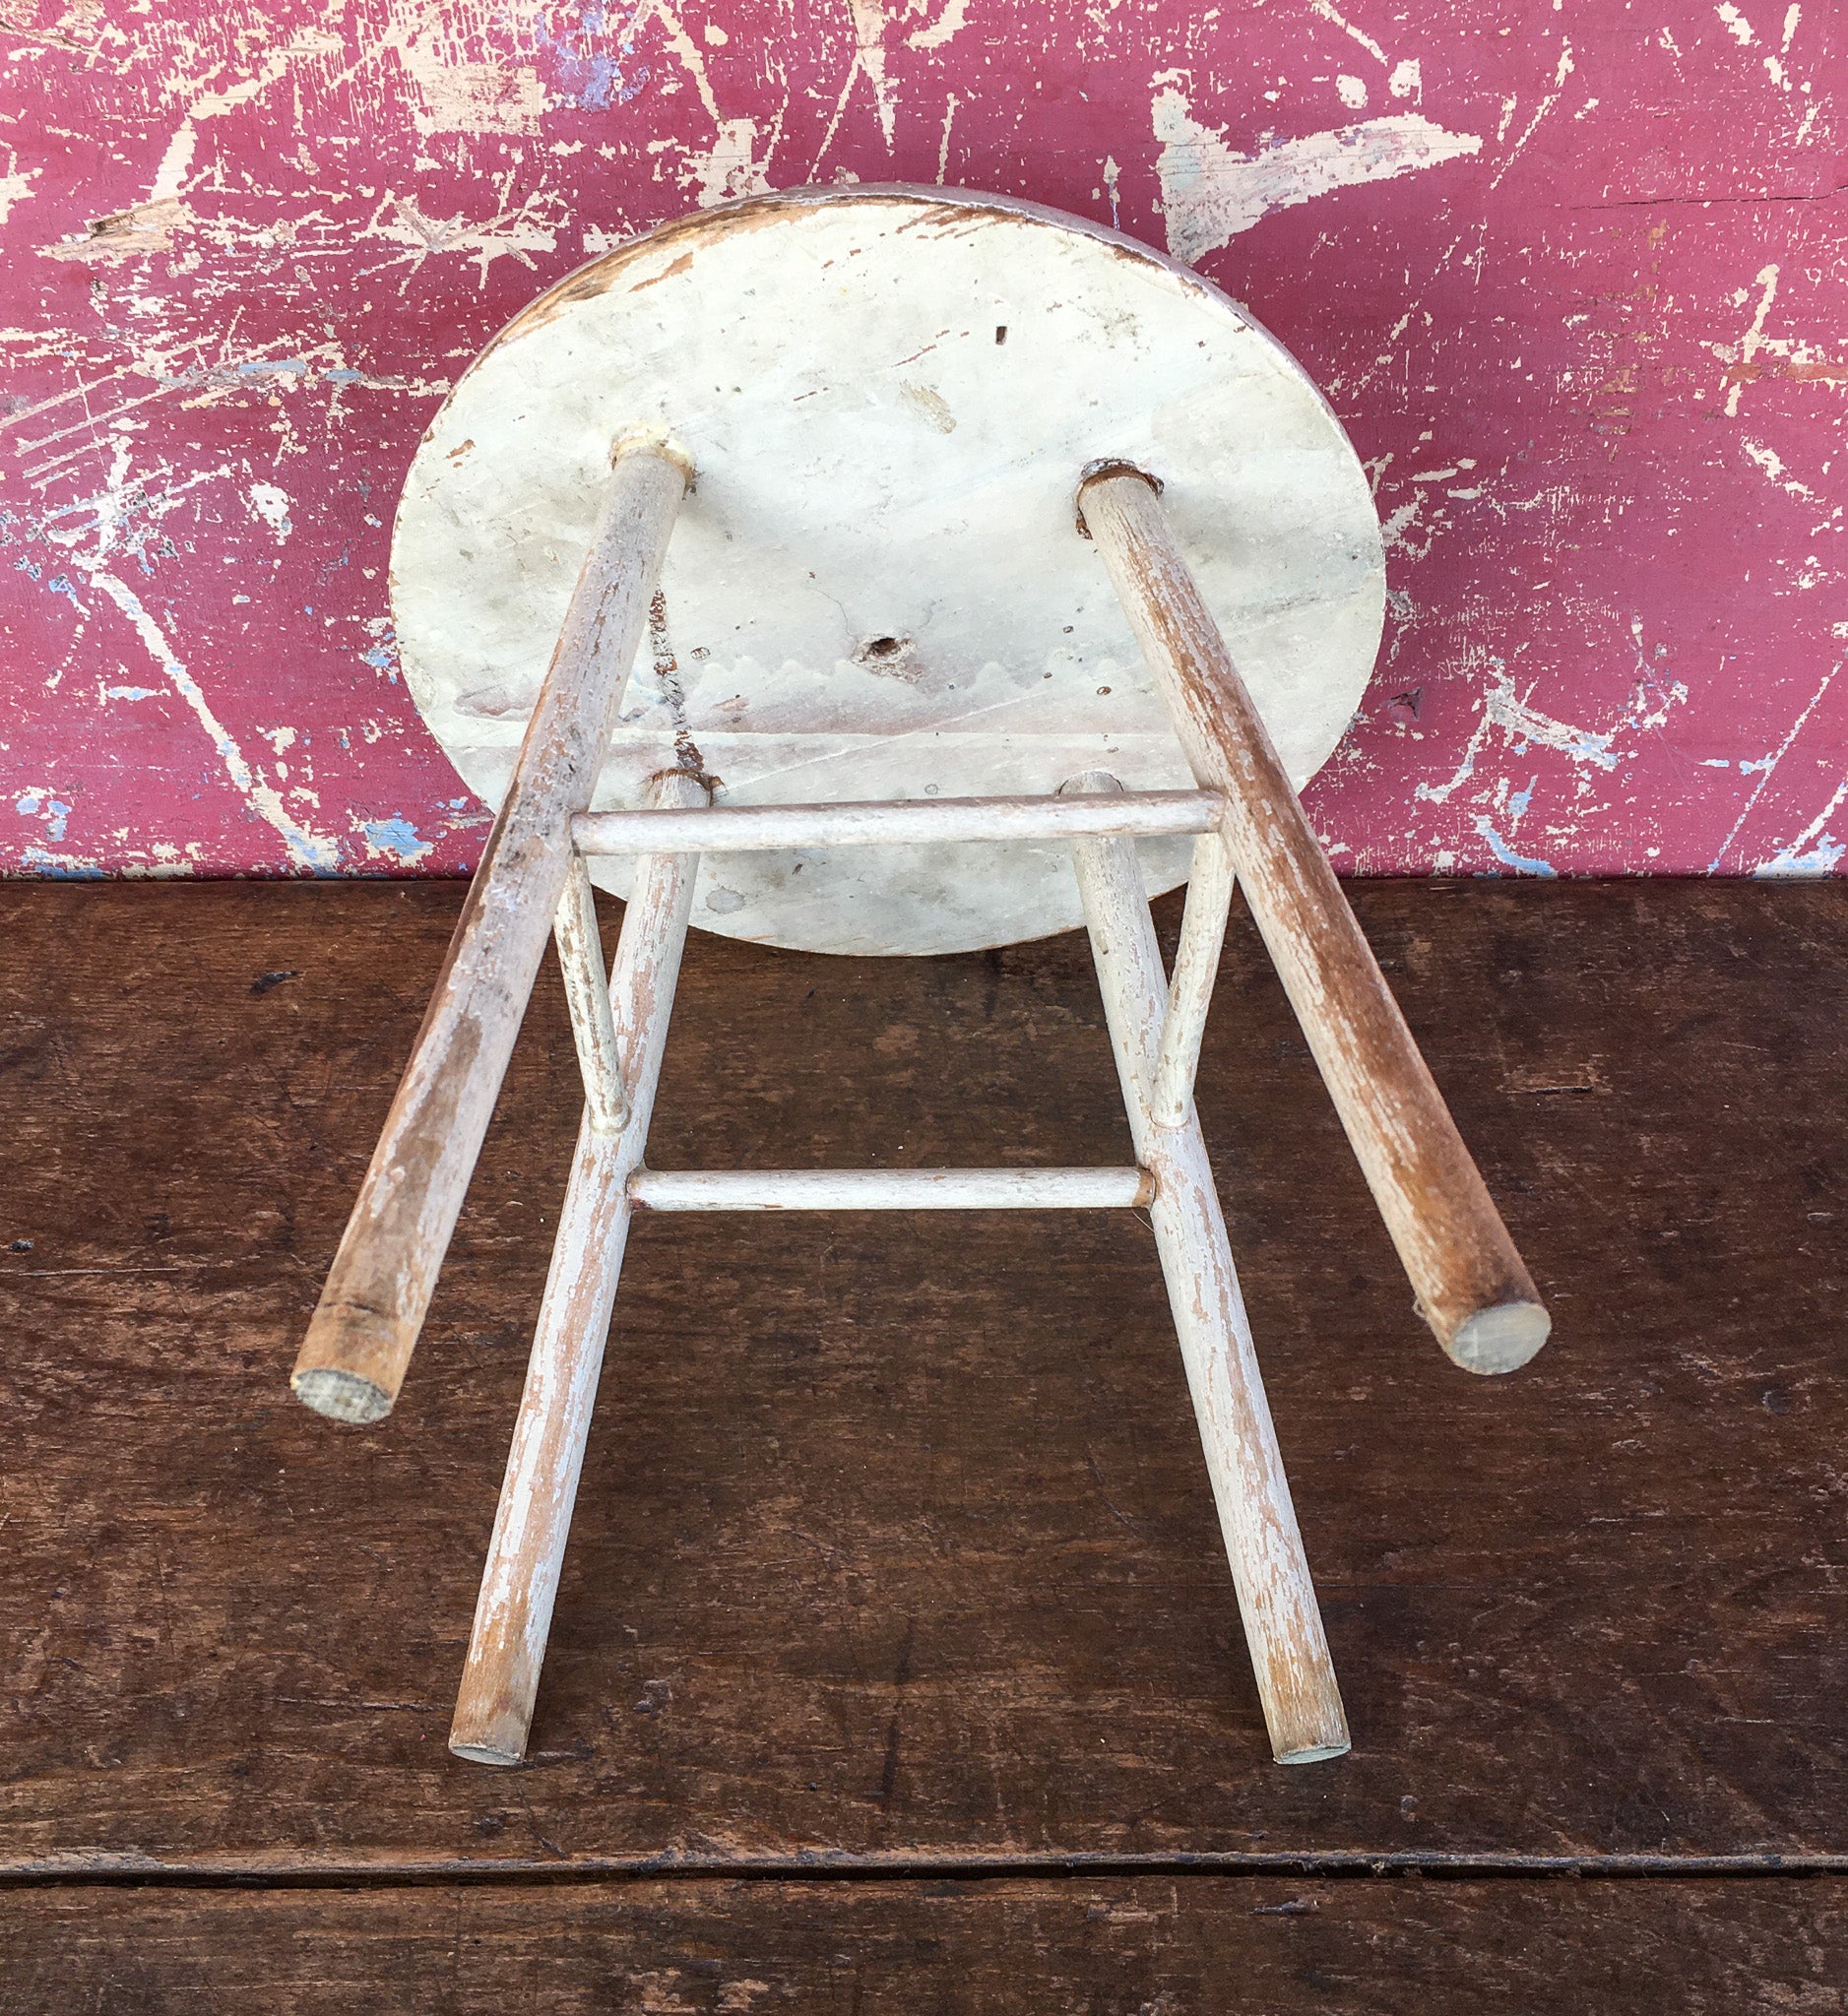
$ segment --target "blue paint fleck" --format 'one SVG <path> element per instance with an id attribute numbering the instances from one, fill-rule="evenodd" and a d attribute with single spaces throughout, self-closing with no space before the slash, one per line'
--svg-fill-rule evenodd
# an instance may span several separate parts
<path id="1" fill-rule="evenodd" d="M 584 109 L 607 109 L 612 102 L 628 103 L 648 81 L 649 69 L 644 65 L 633 79 L 626 79 L 620 66 L 633 52 L 633 40 L 624 38 L 613 56 L 594 47 L 584 54 L 540 28 L 539 37 L 551 54 L 555 67 L 553 82 L 560 94 Z M 579 32 L 570 39 L 581 46 L 610 34 L 607 9 L 588 5 L 580 18 Z"/>
<path id="2" fill-rule="evenodd" d="M 1508 806 L 1515 823 L 1525 816 L 1530 806 L 1538 779 L 1530 779 L 1529 785 L 1523 790 L 1509 794 Z"/>
<path id="3" fill-rule="evenodd" d="M 1520 872 L 1555 879 L 1558 871 L 1542 859 L 1519 856 L 1498 832 L 1489 817 L 1485 814 L 1477 816 L 1474 822 L 1476 830 L 1488 843 L 1497 860 L 1505 866 Z"/>
<path id="4" fill-rule="evenodd" d="M 17 800 L 15 808 L 20 815 L 29 817 L 35 816 L 40 808 L 43 799 L 38 793 L 28 791 Z"/>
<path id="5" fill-rule="evenodd" d="M 1786 849 L 1753 870 L 1753 879 L 1819 877 L 1831 874 L 1848 849 L 1848 844 L 1836 843 L 1825 833 L 1808 853 L 1796 854 Z"/>
<path id="6" fill-rule="evenodd" d="M 40 848 L 32 847 L 22 850 L 22 861 L 49 879 L 105 880 L 104 869 L 94 864 L 75 862 L 50 854 Z"/>
<path id="7" fill-rule="evenodd" d="M 415 827 L 400 815 L 388 819 L 363 823 L 362 830 L 367 843 L 378 851 L 394 853 L 405 865 L 413 865 L 431 850 L 433 844 L 421 840 Z"/>

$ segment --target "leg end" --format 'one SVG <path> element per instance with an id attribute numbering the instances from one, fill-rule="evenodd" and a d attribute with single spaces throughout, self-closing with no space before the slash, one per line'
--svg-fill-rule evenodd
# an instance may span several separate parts
<path id="1" fill-rule="evenodd" d="M 514 1750 L 490 1741 L 469 1739 L 452 1732 L 448 1744 L 451 1753 L 464 1760 L 480 1764 L 503 1767 L 514 1767 L 524 1763 L 524 1748 Z"/>
<path id="2" fill-rule="evenodd" d="M 291 1378 L 291 1391 L 311 1411 L 333 1420 L 354 1424 L 371 1424 L 390 1415 L 394 1399 L 372 1381 L 350 1371 L 322 1365 L 296 1369 Z"/>
<path id="3" fill-rule="evenodd" d="M 1344 1734 L 1340 1740 L 1308 1745 L 1291 1750 L 1274 1752 L 1274 1761 L 1280 1765 L 1302 1765 L 1326 1761 L 1349 1754 L 1351 1742 Z"/>
<path id="4" fill-rule="evenodd" d="M 1483 1309 L 1466 1318 L 1445 1345 L 1449 1357 L 1469 1371 L 1484 1375 L 1497 1375 L 1520 1368 L 1538 1353 L 1550 1335 L 1551 1317 L 1539 1302 L 1521 1299 L 1504 1302 Z"/>

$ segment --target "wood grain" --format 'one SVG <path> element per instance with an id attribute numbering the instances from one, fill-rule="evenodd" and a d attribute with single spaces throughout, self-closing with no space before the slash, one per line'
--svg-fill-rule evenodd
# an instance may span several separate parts
<path id="1" fill-rule="evenodd" d="M 1215 2016 L 1248 2009 L 1269 2016 L 1430 2016 L 1487 2008 L 1514 2016 L 1838 2016 L 1848 2005 L 1848 1887 L 1840 1882 L 1329 1881 L 1299 1877 L 897 1883 L 676 1883 L 248 1893 L 34 1891 L 5 1899 L 10 1964 L 0 1976 L 0 2016 L 97 2008 L 115 2016 L 190 2016 L 201 2008 L 275 2016 L 573 2016 L 618 2009 L 658 2016 L 974 2016 L 1096 2010 L 1108 2016 Z"/>
<path id="2" fill-rule="evenodd" d="M 1557 1346 L 1511 1380 L 1468 1381 L 1406 1331 L 1406 1290 L 1261 945 L 1235 906 L 1197 1094 L 1356 1744 L 1341 1765 L 1284 1774 L 1269 1762 L 1149 1231 L 1127 1215 L 651 1218 L 634 1234 L 525 1771 L 485 1773 L 447 1756 L 445 1734 L 582 1098 L 561 987 L 546 968 L 428 1325 L 429 1366 L 385 1429 L 362 1435 L 310 1417 L 280 1386 L 463 901 L 456 885 L 0 886 L 8 1158 L 0 1168 L 0 1288 L 5 1296 L 0 1852 L 6 1866 L 574 1867 L 648 1857 L 1172 1854 L 1797 1858 L 1848 1854 L 1840 1309 L 1845 1277 L 1848 891 L 1834 885 L 1351 885 L 1356 910 L 1561 1322 Z M 807 959 L 693 936 L 650 1150 L 669 1166 L 1122 1164 L 1129 1149 L 1087 947 L 1075 936 L 997 955 L 913 963 Z"/>

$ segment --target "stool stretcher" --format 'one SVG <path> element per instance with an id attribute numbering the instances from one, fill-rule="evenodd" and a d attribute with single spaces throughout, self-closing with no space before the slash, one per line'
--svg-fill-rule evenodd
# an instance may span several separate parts
<path id="1" fill-rule="evenodd" d="M 1111 1209 L 1144 1207 L 1152 1201 L 1155 1186 L 1147 1171 L 1138 1167 L 999 1168 L 858 1170 L 669 1171 L 638 1169 L 628 1180 L 633 1205 L 657 1211 L 791 1211 Z"/>
<path id="2" fill-rule="evenodd" d="M 572 824 L 574 844 L 586 855 L 606 855 L 696 847 L 704 853 L 870 846 L 918 846 L 972 842 L 1064 840 L 1093 832 L 1147 838 L 1206 833 L 1219 823 L 1224 803 L 1218 791 L 1196 790 L 1125 792 L 1114 801 L 1087 801 L 1041 795 L 955 799 L 885 800 L 808 804 L 723 805 L 689 813 L 649 810 L 581 814 Z"/>

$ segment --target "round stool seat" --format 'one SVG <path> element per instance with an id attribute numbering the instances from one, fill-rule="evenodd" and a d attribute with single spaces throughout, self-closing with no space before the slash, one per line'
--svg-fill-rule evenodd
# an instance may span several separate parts
<path id="1" fill-rule="evenodd" d="M 673 223 L 594 260 L 523 311 L 468 370 L 423 437 L 393 535 L 392 602 L 408 682 L 426 723 L 470 788 L 498 805 L 592 536 L 616 441 L 631 436 L 669 440 L 695 468 L 592 809 L 633 809 L 662 769 L 691 768 L 713 782 L 720 804 L 1049 794 L 1073 774 L 1105 768 L 1133 790 L 1194 784 L 1097 552 L 1075 528 L 1074 493 L 1087 467 L 1126 462 L 1158 478 L 1174 533 L 1298 787 L 1330 755 L 1362 696 L 1381 633 L 1384 562 L 1369 483 L 1337 419 L 1294 359 L 1243 310 L 1192 272 L 1114 231 L 1030 205 L 931 188 L 852 187 L 756 197 Z M 698 927 L 788 948 L 861 954 L 944 954 L 1032 939 L 1083 921 L 1067 846 L 972 844 L 703 856 L 692 914 Z M 1141 844 L 1151 894 L 1186 878 L 1190 841 Z M 597 882 L 625 895 L 632 861 L 598 858 Z"/>

